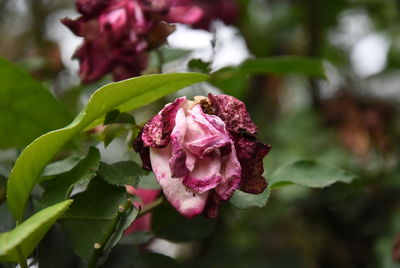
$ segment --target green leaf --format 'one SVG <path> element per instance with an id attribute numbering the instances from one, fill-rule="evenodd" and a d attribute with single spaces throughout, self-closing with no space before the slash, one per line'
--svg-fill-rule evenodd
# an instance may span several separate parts
<path id="1" fill-rule="evenodd" d="M 171 205 L 167 204 L 163 204 L 155 209 L 153 213 L 152 228 L 155 236 L 166 239 L 171 241 L 180 242 L 203 239 L 211 234 L 215 227 L 216 221 L 206 218 L 202 216 L 197 216 L 192 219 L 188 219 L 179 214 Z"/>
<path id="2" fill-rule="evenodd" d="M 122 186 L 127 185 L 131 185 L 135 187 L 138 185 L 140 177 L 146 175 L 148 172 L 140 167 L 139 165 L 131 161 L 122 161 L 120 162 L 114 163 L 111 165 L 101 162 L 98 171 L 99 176 L 109 183 L 115 185 Z"/>
<path id="3" fill-rule="evenodd" d="M 117 137 L 121 135 L 127 131 L 128 130 L 120 125 L 111 124 L 113 125 L 107 125 L 104 129 L 99 135 L 100 137 L 103 141 L 105 147 L 106 147 Z"/>
<path id="4" fill-rule="evenodd" d="M 52 176 L 64 173 L 70 170 L 79 163 L 79 162 L 82 158 L 78 156 L 71 156 L 59 161 L 56 161 L 46 166 L 46 167 L 41 175 L 43 177 Z"/>
<path id="5" fill-rule="evenodd" d="M 28 198 L 33 187 L 37 182 L 39 176 L 47 164 L 64 145 L 76 135 L 86 128 L 94 125 L 98 122 L 101 123 L 105 115 L 112 110 L 117 109 L 123 112 L 143 106 L 153 101 L 189 85 L 206 80 L 207 76 L 203 74 L 189 73 L 171 73 L 169 74 L 163 74 L 142 76 L 106 85 L 96 91 L 92 96 L 86 106 L 70 125 L 58 130 L 52 131 L 40 137 L 26 147 L 17 160 L 9 178 L 7 192 L 9 208 L 18 222 L 22 221 L 23 214 Z"/>
<path id="6" fill-rule="evenodd" d="M 313 188 L 321 188 L 326 187 L 332 184 L 337 182 L 350 183 L 356 178 L 356 176 L 342 169 L 335 167 L 330 167 L 312 160 L 301 160 L 282 167 L 277 169 L 275 173 L 270 177 L 269 181 L 271 189 L 273 189 L 284 185 L 295 184 Z"/>
<path id="7" fill-rule="evenodd" d="M 10 148 L 15 147 L 22 148 L 32 141 L 37 137 L 46 132 L 66 125 L 73 119 L 60 102 L 55 99 L 51 93 L 38 82 L 33 79 L 27 72 L 10 62 L 0 57 L 0 75 L 1 79 L 0 94 L 0 122 L 2 127 L 0 129 L 0 148 Z"/>
<path id="8" fill-rule="evenodd" d="M 195 71 L 205 73 L 209 73 L 211 69 L 210 67 L 210 63 L 209 62 L 205 62 L 200 59 L 193 59 L 189 61 L 188 66 L 192 71 Z"/>
<path id="9" fill-rule="evenodd" d="M 97 243 L 103 247 L 108 240 L 108 236 L 115 231 L 116 223 L 115 221 L 118 220 L 119 207 L 127 202 L 127 194 L 124 187 L 117 187 L 109 184 L 98 178 L 94 178 L 89 185 L 86 191 L 78 194 L 73 197 L 74 203 L 68 211 L 60 220 L 62 224 L 66 229 L 75 253 L 79 256 L 86 259 L 90 259 L 95 252 L 94 244 Z M 129 221 L 138 214 L 133 211 L 133 215 L 129 214 Z"/>
<path id="10" fill-rule="evenodd" d="M 264 191 L 263 193 L 259 194 L 250 194 L 239 190 L 235 192 L 230 201 L 235 207 L 239 208 L 244 209 L 252 207 L 264 207 L 267 203 L 269 198 L 270 192 L 270 190 L 268 186 Z"/>
<path id="11" fill-rule="evenodd" d="M 35 214 L 12 230 L 8 232 L 0 234 L 0 262 L 17 262 L 21 260 L 25 260 L 32 252 L 42 238 L 60 215 L 69 207 L 73 200 L 67 200 L 42 210 Z"/>
<path id="12" fill-rule="evenodd" d="M 57 178 L 53 180 L 48 182 L 45 188 L 42 198 L 41 202 L 47 205 L 51 205 L 66 199 L 69 198 L 71 192 L 74 186 L 78 184 L 86 182 L 90 180 L 95 177 L 100 163 L 100 153 L 98 149 L 92 146 L 89 150 L 88 155 L 84 158 L 72 169 L 68 172 L 61 175 Z"/>
<path id="13" fill-rule="evenodd" d="M 105 125 L 116 123 L 122 124 L 121 123 L 137 125 L 136 124 L 134 117 L 131 114 L 127 113 L 122 113 L 118 110 L 113 110 L 108 113 L 107 113 L 105 117 L 104 124 Z"/>

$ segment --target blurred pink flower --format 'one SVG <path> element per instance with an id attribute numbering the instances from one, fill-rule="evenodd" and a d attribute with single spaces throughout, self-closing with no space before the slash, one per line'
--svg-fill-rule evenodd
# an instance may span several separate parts
<path id="1" fill-rule="evenodd" d="M 78 48 L 73 57 L 79 60 L 80 64 L 79 74 L 83 83 L 89 83 L 97 80 L 108 73 L 112 73 L 114 81 L 117 81 L 140 75 L 147 66 L 148 58 L 148 51 L 165 43 L 167 36 L 175 30 L 175 26 L 168 23 L 178 23 L 193 24 L 198 28 L 208 28 L 212 19 L 219 18 L 225 21 L 229 21 L 235 16 L 237 9 L 232 0 L 206 1 L 159 0 L 76 0 L 76 6 L 78 11 L 82 16 L 74 20 L 67 18 L 61 20 L 75 35 L 85 38 L 83 44 Z"/>
<path id="2" fill-rule="evenodd" d="M 135 196 L 139 197 L 140 201 L 138 202 L 134 202 L 134 206 L 138 208 L 140 207 L 142 208 L 156 200 L 161 190 L 150 189 L 136 188 L 127 185 L 126 188 L 128 193 Z M 125 236 L 133 232 L 140 231 L 149 231 L 151 227 L 152 213 L 147 213 L 134 221 L 130 227 L 125 230 Z"/>
<path id="3" fill-rule="evenodd" d="M 134 142 L 134 150 L 140 153 L 144 168 L 153 170 L 167 200 L 183 215 L 190 218 L 203 212 L 210 218 L 216 217 L 220 203 L 231 198 L 235 190 L 240 189 L 246 192 L 256 194 L 263 192 L 267 185 L 266 180 L 262 177 L 263 169 L 263 159 L 269 151 L 270 146 L 262 143 L 256 139 L 257 128 L 252 121 L 243 103 L 234 97 L 223 95 L 216 96 L 209 94 L 208 98 L 196 96 L 195 101 L 189 101 L 184 97 L 177 99 L 172 103 L 168 104 L 145 125 Z"/>

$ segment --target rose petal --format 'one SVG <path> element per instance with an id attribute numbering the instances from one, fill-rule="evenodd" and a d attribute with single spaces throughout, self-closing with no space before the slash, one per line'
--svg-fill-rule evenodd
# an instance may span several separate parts
<path id="1" fill-rule="evenodd" d="M 176 114 L 181 105 L 186 101 L 186 97 L 176 99 L 173 103 L 168 104 L 155 116 L 144 126 L 142 136 L 143 141 L 144 145 L 150 147 L 161 148 L 165 147 L 169 144 L 170 140 L 171 133 L 175 125 L 175 120 Z"/>
<path id="2" fill-rule="evenodd" d="M 208 117 L 212 117 L 214 121 L 220 121 L 217 123 L 219 127 L 217 128 L 206 119 L 206 116 L 202 110 L 200 105 L 196 105 L 189 113 L 187 120 L 188 127 L 186 135 L 186 146 L 188 150 L 192 153 L 197 156 L 202 157 L 206 154 L 218 148 L 224 147 L 230 144 L 230 139 L 227 134 L 221 133 L 220 126 L 225 124 L 219 118 L 210 116 Z"/>
<path id="3" fill-rule="evenodd" d="M 186 154 L 184 149 L 184 145 L 187 123 L 186 116 L 184 111 L 181 107 L 176 113 L 175 122 L 175 126 L 171 134 L 172 156 L 169 162 L 172 174 L 172 177 L 180 178 L 189 174 L 189 170 L 186 166 Z"/>
<path id="4" fill-rule="evenodd" d="M 225 123 L 228 130 L 237 133 L 246 132 L 254 136 L 257 134 L 257 126 L 253 122 L 249 114 L 246 109 L 245 104 L 241 101 L 231 96 L 225 95 L 213 95 L 210 93 L 208 97 L 211 103 L 215 110 L 217 116 L 221 118 Z"/>
<path id="5" fill-rule="evenodd" d="M 142 161 L 142 168 L 146 169 L 147 170 L 152 170 L 151 167 L 150 155 L 149 148 L 144 146 L 144 144 L 142 138 L 142 130 L 141 130 L 136 138 L 136 139 L 133 140 L 133 147 L 136 152 L 139 153 L 140 157 Z"/>
<path id="6" fill-rule="evenodd" d="M 235 141 L 235 147 L 239 162 L 240 162 L 242 170 L 241 175 L 241 182 L 240 189 L 245 192 L 253 194 L 257 194 L 262 193 L 268 184 L 264 177 L 262 175 L 264 171 L 263 164 L 263 159 L 268 153 L 270 149 L 270 146 L 264 144 L 252 137 L 247 137 L 235 134 L 233 137 Z"/>
<path id="7" fill-rule="evenodd" d="M 97 43 L 89 41 L 87 41 L 75 52 L 74 58 L 78 59 L 80 63 L 80 67 L 79 74 L 83 83 L 89 83 L 94 81 L 100 78 L 111 70 L 112 64 L 109 60 L 104 52 L 104 48 L 101 43 Z M 103 54 L 103 57 L 99 57 L 98 54 Z"/>
<path id="8" fill-rule="evenodd" d="M 183 178 L 183 184 L 187 187 L 193 191 L 197 193 L 203 193 L 211 189 L 214 189 L 220 182 L 222 178 L 221 177 L 220 170 L 221 166 L 221 162 L 219 157 L 212 156 L 208 156 L 201 159 L 197 159 L 196 164 L 195 162 L 195 167 L 191 173 L 187 176 Z"/>
<path id="9" fill-rule="evenodd" d="M 236 150 L 232 144 L 231 152 L 226 155 L 221 157 L 222 165 L 221 171 L 222 175 L 222 179 L 221 182 L 215 189 L 216 192 L 222 200 L 229 200 L 235 191 L 239 188 L 241 180 L 241 167 L 236 154 Z"/>
<path id="10" fill-rule="evenodd" d="M 177 23 L 192 24 L 197 22 L 200 20 L 204 13 L 204 11 L 200 8 L 196 6 L 175 6 L 177 7 L 172 7 L 169 9 L 169 13 L 167 15 L 166 19 L 168 22 Z"/>
<path id="11" fill-rule="evenodd" d="M 187 218 L 191 218 L 201 213 L 204 209 L 208 196 L 208 192 L 198 194 L 191 191 L 184 186 L 181 178 L 172 178 L 168 161 L 171 156 L 171 148 L 169 146 L 165 148 L 150 148 L 150 157 L 153 170 L 159 183 L 163 190 L 164 194 L 168 200 L 177 211 Z"/>

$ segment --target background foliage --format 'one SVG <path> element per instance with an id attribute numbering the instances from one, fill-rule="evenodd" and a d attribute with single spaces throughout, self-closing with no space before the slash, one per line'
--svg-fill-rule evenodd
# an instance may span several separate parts
<path id="1" fill-rule="evenodd" d="M 195 71 L 199 74 L 169 74 L 145 76 L 110 85 L 109 76 L 94 84 L 80 85 L 76 75 L 76 68 L 68 59 L 75 47 L 65 48 L 67 41 L 57 34 L 58 19 L 73 12 L 71 1 L 23 0 L 0 0 L 0 148 L 0 255 L 1 267 L 16 266 L 5 261 L 19 262 L 21 258 L 32 257 L 29 262 L 38 262 L 40 267 L 52 267 L 56 261 L 61 267 L 85 266 L 95 259 L 105 267 L 157 267 L 161 266 L 228 267 L 399 267 L 400 229 L 400 151 L 399 70 L 400 58 L 400 2 L 393 0 L 322 1 L 316 0 L 240 0 L 241 14 L 232 34 L 243 41 L 245 49 L 252 58 L 217 65 L 224 49 L 223 26 L 217 24 L 209 47 L 211 56 L 205 56 L 196 48 L 175 46 L 173 41 L 160 49 L 163 55 L 162 67 L 155 54 L 147 73 L 151 74 L 161 67 L 164 73 Z M 229 204 L 224 204 L 216 221 L 200 217 L 190 220 L 184 219 L 167 204 L 163 203 L 154 209 L 151 230 L 132 233 L 121 240 L 122 233 L 141 213 L 128 202 L 128 195 L 122 185 L 128 184 L 145 188 L 157 188 L 153 175 L 140 170 L 138 156 L 132 152 L 130 141 L 138 133 L 139 127 L 166 103 L 183 94 L 190 96 L 206 94 L 209 90 L 229 94 L 242 99 L 246 104 L 259 129 L 261 140 L 272 145 L 271 153 L 265 158 L 265 175 L 271 186 L 258 197 L 237 191 Z M 234 59 L 243 48 L 236 48 L 235 53 L 223 57 Z M 12 215 L 21 223 L 16 228 Z M 174 95 L 169 94 L 193 84 Z M 208 79 L 208 83 L 194 84 Z"/>

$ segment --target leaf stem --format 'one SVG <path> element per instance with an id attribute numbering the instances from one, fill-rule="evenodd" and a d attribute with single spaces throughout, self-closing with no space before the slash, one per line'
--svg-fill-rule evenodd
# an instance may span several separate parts
<path id="1" fill-rule="evenodd" d="M 95 249 L 93 253 L 88 266 L 89 268 L 93 268 L 97 267 L 97 264 L 100 257 L 102 257 L 104 248 L 114 232 L 115 232 L 117 225 L 121 218 L 124 214 L 124 212 L 131 208 L 133 205 L 131 200 L 127 199 L 124 205 L 120 205 L 118 211 L 108 229 L 105 234 L 105 235 L 102 240 L 97 243 L 93 245 Z"/>

